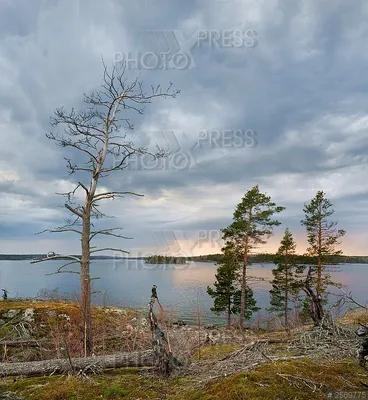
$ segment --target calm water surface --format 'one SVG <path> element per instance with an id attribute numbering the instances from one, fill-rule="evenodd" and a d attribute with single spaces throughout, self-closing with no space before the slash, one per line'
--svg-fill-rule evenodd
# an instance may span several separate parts
<path id="1" fill-rule="evenodd" d="M 212 299 L 206 294 L 206 286 L 214 284 L 216 268 L 213 263 L 205 263 L 193 262 L 186 265 L 153 265 L 145 264 L 143 260 L 95 260 L 91 266 L 92 276 L 101 278 L 93 281 L 93 291 L 106 291 L 107 304 L 119 306 L 145 308 L 150 299 L 152 285 L 157 284 L 160 301 L 165 308 L 175 310 L 178 318 L 193 321 L 198 308 L 200 309 L 204 323 L 224 323 L 224 318 L 213 315 L 209 309 L 213 304 Z M 79 289 L 78 276 L 74 274 L 62 274 L 47 276 L 46 274 L 55 271 L 58 266 L 63 265 L 58 261 L 49 261 L 38 264 L 32 264 L 28 261 L 0 261 L 0 288 L 7 288 L 10 297 L 36 297 L 40 291 L 45 289 L 49 291 L 56 289 L 62 294 L 72 297 L 78 296 Z M 346 264 L 339 266 L 340 272 L 334 272 L 332 277 L 348 286 L 357 300 L 366 303 L 368 295 L 368 264 Z M 270 286 L 268 282 L 259 282 L 253 286 L 257 303 L 263 310 L 269 306 L 269 292 Z M 249 268 L 249 275 L 261 277 L 267 279 L 272 278 L 271 270 L 275 265 L 267 264 L 260 265 L 254 264 Z M 103 293 L 96 293 L 93 297 L 93 303 L 103 305 Z"/>

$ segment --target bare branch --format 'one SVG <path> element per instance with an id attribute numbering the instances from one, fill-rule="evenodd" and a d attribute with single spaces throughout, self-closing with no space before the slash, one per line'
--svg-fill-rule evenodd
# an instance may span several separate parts
<path id="1" fill-rule="evenodd" d="M 85 190 L 85 191 L 88 197 L 89 194 L 89 191 L 87 187 L 80 182 L 77 183 Z"/>
<path id="2" fill-rule="evenodd" d="M 123 235 L 113 233 L 113 231 L 120 230 L 122 230 L 122 228 L 111 228 L 107 229 L 103 229 L 98 231 L 92 231 L 90 236 L 90 240 L 91 240 L 96 236 L 100 234 L 103 235 L 113 236 L 118 238 L 127 239 L 131 239 L 133 238 L 123 236 Z"/>
<path id="3" fill-rule="evenodd" d="M 70 211 L 76 215 L 81 218 L 83 218 L 83 214 L 77 210 L 73 208 L 70 205 L 66 204 L 65 203 L 65 207 Z"/>
<path id="4" fill-rule="evenodd" d="M 104 198 L 108 199 L 108 198 L 123 197 L 127 194 L 136 196 L 140 197 L 144 197 L 144 195 L 133 192 L 127 191 L 129 192 L 124 192 L 115 191 L 111 192 L 106 192 L 99 194 L 95 195 L 93 200 L 96 201 L 100 200 Z"/>
<path id="5" fill-rule="evenodd" d="M 64 273 L 71 273 L 80 275 L 80 272 L 74 271 L 67 270 L 63 271 L 50 273 L 45 274 L 48 275 L 54 275 Z"/>
<path id="6" fill-rule="evenodd" d="M 80 273 L 76 271 L 72 271 L 68 270 L 66 271 L 62 271 L 62 269 L 70 265 L 77 264 L 81 263 L 78 261 L 73 261 L 68 263 L 67 263 L 59 267 L 55 272 L 51 273 L 47 273 L 46 275 L 53 275 L 61 273 L 73 273 L 80 274 Z"/>
<path id="7" fill-rule="evenodd" d="M 351 291 L 350 293 L 348 293 L 341 287 L 338 286 L 338 289 L 343 293 L 345 298 L 352 302 L 354 304 L 366 310 L 368 310 L 368 306 L 366 305 L 364 305 L 355 300 L 351 295 Z"/>
<path id="8" fill-rule="evenodd" d="M 123 250 L 122 249 L 112 248 L 104 248 L 100 249 L 92 250 L 91 253 L 99 252 L 104 251 L 113 251 L 120 252 L 128 254 L 131 252 Z"/>
<path id="9" fill-rule="evenodd" d="M 55 255 L 48 257 L 42 259 L 36 260 L 31 261 L 31 264 L 34 264 L 42 262 L 51 260 L 70 259 L 75 260 L 75 261 L 80 263 L 81 261 L 79 258 L 74 256 L 68 255 L 55 254 Z"/>
<path id="10" fill-rule="evenodd" d="M 126 160 L 130 158 L 134 153 L 133 150 L 132 152 L 128 152 L 116 166 L 109 168 L 105 168 L 100 172 L 107 173 L 111 172 L 113 171 L 122 169 L 123 166 Z M 120 155 L 119 153 L 118 155 Z"/>
<path id="11" fill-rule="evenodd" d="M 47 229 L 40 232 L 35 233 L 38 234 L 42 234 L 47 232 L 50 233 L 55 233 L 70 232 L 74 232 L 79 234 L 82 235 L 82 232 L 76 229 L 65 227 L 59 227 L 57 228 L 51 229 Z"/>

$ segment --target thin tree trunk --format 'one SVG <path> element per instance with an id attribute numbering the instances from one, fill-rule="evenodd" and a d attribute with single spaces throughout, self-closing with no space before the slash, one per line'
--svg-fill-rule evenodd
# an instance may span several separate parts
<path id="1" fill-rule="evenodd" d="M 316 324 L 319 325 L 323 319 L 324 313 L 322 303 L 322 267 L 323 269 L 321 257 L 322 247 L 322 222 L 320 218 L 318 229 L 318 250 L 317 271 L 316 297 L 313 299 L 317 318 Z M 322 211 L 320 209 L 320 214 Z"/>
<path id="2" fill-rule="evenodd" d="M 246 256 L 244 258 L 244 262 L 242 272 L 241 296 L 241 309 L 239 319 L 239 326 L 242 331 L 244 328 L 244 318 L 246 307 L 246 296 L 247 272 L 247 264 L 245 260 Z"/>
<path id="3" fill-rule="evenodd" d="M 317 284 L 316 286 L 317 296 L 321 296 L 322 270 L 321 254 L 322 240 L 322 227 L 321 223 L 322 223 L 321 219 L 319 220 L 318 233 L 318 251 L 317 270 Z M 320 212 L 321 214 L 321 209 Z"/>
<path id="4" fill-rule="evenodd" d="M 284 310 L 285 324 L 285 328 L 288 334 L 290 332 L 288 318 L 288 279 L 288 264 L 286 264 L 286 270 L 285 295 L 285 306 Z"/>
<path id="5" fill-rule="evenodd" d="M 285 306 L 284 310 L 285 322 L 285 328 L 287 333 L 290 334 L 289 324 L 288 317 L 288 311 L 289 291 L 289 276 L 290 272 L 289 268 L 290 268 L 288 260 L 288 252 L 286 249 L 285 260 Z"/>
<path id="6" fill-rule="evenodd" d="M 91 290 L 90 267 L 90 202 L 87 196 L 86 203 L 85 212 L 83 220 L 82 249 L 80 280 L 81 303 L 82 315 L 82 335 L 83 353 L 85 357 L 90 356 L 93 351 L 93 341 L 91 317 Z"/>
<path id="7" fill-rule="evenodd" d="M 247 232 L 246 235 L 244 249 L 244 254 L 242 274 L 241 295 L 241 307 L 239 321 L 239 326 L 242 331 L 244 328 L 244 321 L 247 303 L 246 305 L 246 299 L 247 277 L 247 267 L 249 259 L 248 260 L 249 246 L 249 232 Z M 250 209 L 249 214 L 248 222 L 249 226 L 248 227 L 248 231 L 249 231 L 252 219 L 252 209 Z"/>
<path id="8" fill-rule="evenodd" d="M 231 313 L 231 299 L 229 295 L 229 298 L 227 308 L 227 326 L 229 329 L 231 321 L 230 317 Z"/>

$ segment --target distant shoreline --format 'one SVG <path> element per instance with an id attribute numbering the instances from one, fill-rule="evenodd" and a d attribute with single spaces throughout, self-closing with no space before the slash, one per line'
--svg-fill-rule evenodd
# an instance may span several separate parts
<path id="1" fill-rule="evenodd" d="M 7 261 L 29 261 L 47 258 L 47 254 L 0 254 L 0 260 Z M 97 256 L 91 256 L 91 260 L 122 260 L 129 259 L 134 260 L 141 259 L 143 260 L 147 257 L 131 257 Z M 67 259 L 67 257 L 63 258 L 59 258 L 58 260 Z M 76 257 L 80 257 L 80 255 L 71 255 Z M 51 259 L 50 259 L 50 261 L 56 261 Z"/>
<path id="2" fill-rule="evenodd" d="M 331 256 L 326 258 L 325 264 L 335 265 L 338 264 L 368 264 L 368 256 L 350 256 L 340 255 L 338 256 Z M 166 256 L 169 258 L 176 258 L 184 264 L 189 261 L 200 262 L 210 262 L 218 264 L 222 261 L 222 254 L 209 254 L 205 255 L 188 257 L 184 257 Z M 29 261 L 47 258 L 47 254 L 0 254 L 0 261 Z M 255 254 L 250 257 L 250 262 L 254 264 L 261 263 L 274 263 L 275 254 L 269 253 L 258 253 L 260 254 Z M 149 264 L 153 257 L 129 257 L 107 256 L 102 255 L 98 256 L 91 256 L 91 260 L 147 260 Z M 305 264 L 314 265 L 314 261 L 313 257 L 302 255 L 296 255 L 296 264 Z M 76 257 L 80 257 L 80 255 L 72 255 Z"/>

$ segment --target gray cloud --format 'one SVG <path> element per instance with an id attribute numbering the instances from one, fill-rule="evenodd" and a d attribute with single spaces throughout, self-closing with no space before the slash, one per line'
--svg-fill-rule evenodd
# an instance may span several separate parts
<path id="1" fill-rule="evenodd" d="M 112 175 L 102 183 L 107 187 L 134 191 L 147 195 L 144 199 L 127 198 L 104 206 L 116 219 L 105 224 L 124 225 L 124 232 L 136 238 L 125 244 L 133 248 L 154 247 L 156 242 L 148 232 L 164 230 L 217 230 L 230 222 L 234 207 L 246 190 L 257 184 L 288 209 L 280 219 L 301 234 L 300 221 L 304 202 L 309 201 L 317 190 L 324 189 L 336 205 L 336 217 L 347 231 L 364 237 L 367 187 L 367 124 L 366 102 L 367 32 L 365 26 L 368 8 L 363 0 L 349 4 L 341 0 L 332 2 L 259 0 L 220 1 L 214 7 L 212 1 L 162 1 L 154 3 L 145 0 L 103 3 L 81 0 L 73 1 L 2 2 L 0 12 L 0 133 L 3 141 L 0 150 L 0 221 L 2 237 L 25 244 L 28 237 L 35 252 L 46 251 L 47 240 L 33 237 L 32 232 L 61 223 L 65 213 L 59 206 L 64 202 L 54 193 L 72 186 L 75 177 L 68 177 L 63 157 L 78 157 L 75 152 L 58 148 L 44 136 L 49 130 L 49 118 L 57 106 L 81 108 L 82 93 L 99 87 L 102 73 L 101 55 L 110 66 L 116 53 L 154 51 L 158 36 L 172 31 L 195 60 L 195 68 L 184 70 L 127 70 L 127 76 L 132 79 L 139 74 L 147 87 L 160 83 L 165 87 L 170 80 L 182 91 L 177 99 L 158 100 L 147 106 L 144 116 L 132 115 L 136 130 L 133 139 L 153 149 L 157 142 L 168 145 L 174 153 L 188 157 L 191 168 L 184 168 L 173 161 L 150 169 L 138 164 L 120 174 Z M 249 130 L 257 131 L 257 146 L 234 148 L 211 145 L 194 149 L 202 131 Z M 226 48 L 213 41 L 190 47 L 189 39 L 199 32 L 215 32 L 214 36 L 241 29 L 254 31 L 258 45 L 252 47 Z M 347 249 L 353 239 L 346 238 Z"/>

